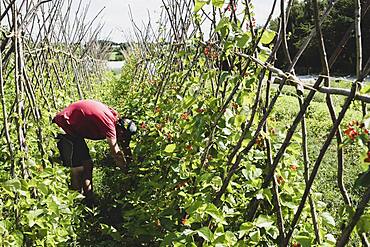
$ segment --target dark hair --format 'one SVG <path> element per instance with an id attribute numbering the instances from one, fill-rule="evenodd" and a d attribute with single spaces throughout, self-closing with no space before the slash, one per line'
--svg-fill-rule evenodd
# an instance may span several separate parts
<path id="1" fill-rule="evenodd" d="M 117 126 L 124 129 L 125 130 L 127 130 L 130 134 L 131 135 L 135 134 L 137 130 L 137 128 L 135 124 L 131 119 L 123 118 L 119 118 L 117 122 Z"/>

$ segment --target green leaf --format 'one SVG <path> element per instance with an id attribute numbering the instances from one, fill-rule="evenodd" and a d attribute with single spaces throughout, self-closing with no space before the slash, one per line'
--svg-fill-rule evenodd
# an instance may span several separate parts
<path id="1" fill-rule="evenodd" d="M 242 48 L 246 48 L 247 45 L 251 39 L 251 37 L 249 33 L 244 33 L 244 34 L 236 39 L 236 43 L 237 47 Z"/>
<path id="2" fill-rule="evenodd" d="M 122 238 L 119 232 L 112 226 L 111 226 L 104 224 L 100 224 L 102 232 L 107 235 L 111 236 L 114 240 L 118 241 L 122 241 Z"/>
<path id="3" fill-rule="evenodd" d="M 268 228 L 272 226 L 274 222 L 270 217 L 264 215 L 260 215 L 256 220 L 256 226 L 259 228 Z"/>
<path id="4" fill-rule="evenodd" d="M 215 30 L 215 32 L 221 32 L 222 36 L 224 37 L 226 35 L 226 31 L 231 27 L 231 24 L 229 18 L 225 17 L 223 17 L 219 22 L 216 27 Z"/>
<path id="5" fill-rule="evenodd" d="M 244 115 L 237 115 L 235 116 L 234 125 L 235 127 L 239 127 L 245 122 L 246 118 L 247 117 L 243 114 Z"/>
<path id="6" fill-rule="evenodd" d="M 366 94 L 370 92 L 370 84 L 368 84 L 364 86 L 360 91 L 361 94 Z"/>
<path id="7" fill-rule="evenodd" d="M 336 242 L 336 238 L 331 234 L 326 234 L 328 235 L 325 235 L 326 240 L 331 244 L 333 244 L 333 246 Z"/>
<path id="8" fill-rule="evenodd" d="M 250 222 L 246 222 L 241 225 L 238 234 L 239 232 L 239 239 L 241 238 L 250 232 L 254 227 L 252 223 Z"/>
<path id="9" fill-rule="evenodd" d="M 250 233 L 249 235 L 252 241 L 258 243 L 260 240 L 260 232 L 258 228 L 257 230 Z"/>
<path id="10" fill-rule="evenodd" d="M 358 175 L 358 177 L 355 182 L 355 187 L 366 187 L 370 186 L 370 167 L 369 165 L 369 170 L 367 172 L 361 173 Z"/>
<path id="11" fill-rule="evenodd" d="M 266 29 L 262 36 L 261 40 L 260 41 L 261 43 L 265 45 L 270 44 L 273 40 L 276 34 L 277 33 L 269 29 Z"/>
<path id="12" fill-rule="evenodd" d="M 23 240 L 24 236 L 22 232 L 18 230 L 17 230 L 12 234 L 14 238 L 16 243 L 17 243 L 17 246 L 23 246 Z"/>
<path id="13" fill-rule="evenodd" d="M 177 237 L 178 236 L 174 233 L 169 233 L 163 240 L 160 245 L 160 247 L 171 246 L 171 245 Z"/>
<path id="14" fill-rule="evenodd" d="M 194 12 L 198 12 L 204 5 L 209 3 L 209 0 L 195 0 Z"/>
<path id="15" fill-rule="evenodd" d="M 323 223 L 330 226 L 335 227 L 335 221 L 333 217 L 332 217 L 330 213 L 326 212 L 324 212 L 321 214 L 322 220 L 323 218 Z"/>
<path id="16" fill-rule="evenodd" d="M 21 187 L 21 182 L 17 179 L 11 179 L 13 180 L 9 180 L 5 182 L 4 187 L 8 188 L 10 190 L 15 191 L 20 189 Z"/>
<path id="17" fill-rule="evenodd" d="M 6 225 L 4 221 L 0 221 L 0 234 L 3 235 L 8 232 L 7 227 L 6 229 Z"/>
<path id="18" fill-rule="evenodd" d="M 209 204 L 205 210 L 205 213 L 209 214 L 210 216 L 218 222 L 223 224 L 227 224 L 226 223 L 223 216 L 222 212 L 220 212 L 214 204 Z"/>
<path id="19" fill-rule="evenodd" d="M 293 209 L 297 208 L 297 204 L 296 206 L 295 203 L 290 201 L 283 201 L 282 200 L 281 205 L 287 207 L 291 209 Z"/>
<path id="20" fill-rule="evenodd" d="M 165 151 L 167 153 L 173 153 L 176 148 L 176 144 L 168 144 L 165 148 L 164 152 Z"/>
<path id="21" fill-rule="evenodd" d="M 247 168 L 242 170 L 242 173 L 247 180 L 252 180 L 256 178 L 257 178 L 262 175 L 263 172 L 262 169 L 258 168 L 254 166 L 248 166 Z"/>
<path id="22" fill-rule="evenodd" d="M 231 130 L 227 128 L 223 128 L 222 131 L 224 135 L 228 136 L 232 134 L 232 131 Z"/>
<path id="23" fill-rule="evenodd" d="M 204 239 L 209 242 L 213 240 L 213 234 L 209 228 L 208 227 L 204 227 L 198 230 L 197 231 L 198 235 Z"/>
<path id="24" fill-rule="evenodd" d="M 370 215 L 363 215 L 357 224 L 357 228 L 358 227 L 360 232 L 363 233 L 365 233 L 370 232 Z"/>
<path id="25" fill-rule="evenodd" d="M 224 4 L 224 0 L 212 0 L 213 7 L 214 6 L 217 8 L 222 8 Z"/>
<path id="26" fill-rule="evenodd" d="M 311 241 L 312 241 L 310 237 L 305 235 L 298 235 L 296 238 L 296 240 L 300 243 L 302 247 L 307 247 L 311 246 Z"/>
<path id="27" fill-rule="evenodd" d="M 222 185 L 222 178 L 218 176 L 216 176 L 212 178 L 211 183 L 212 188 L 216 190 L 220 189 Z"/>
<path id="28" fill-rule="evenodd" d="M 271 229 L 270 227 L 266 233 L 271 237 L 271 238 L 276 240 L 277 239 L 279 235 L 279 231 L 277 227 L 271 227 Z"/>
<path id="29" fill-rule="evenodd" d="M 42 183 L 39 183 L 37 187 L 40 192 L 44 195 L 47 195 L 49 190 L 49 188 L 45 183 L 41 182 Z"/>
<path id="30" fill-rule="evenodd" d="M 216 235 L 214 236 L 219 236 L 223 234 L 224 232 L 224 228 L 222 224 L 218 224 L 216 229 L 214 233 Z"/>
<path id="31" fill-rule="evenodd" d="M 225 239 L 229 245 L 230 246 L 235 246 L 236 243 L 238 239 L 236 237 L 231 231 L 227 231 L 225 234 Z"/>

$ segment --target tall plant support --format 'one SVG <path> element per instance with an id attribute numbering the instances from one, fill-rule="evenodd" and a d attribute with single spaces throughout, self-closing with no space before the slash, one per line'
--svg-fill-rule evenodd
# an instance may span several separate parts
<path id="1" fill-rule="evenodd" d="M 72 16 L 70 12 L 74 3 L 69 0 L 42 0 L 38 1 L 14 0 L 12 1 L 1 1 L 0 6 L 1 35 L 0 42 L 0 91 L 2 115 L 1 137 L 5 137 L 7 147 L 10 172 L 11 177 L 21 176 L 28 179 L 31 175 L 29 170 L 32 158 L 30 152 L 41 160 L 43 168 L 50 165 L 50 149 L 49 142 L 52 137 L 46 136 L 44 132 L 45 124 L 50 124 L 50 114 L 65 106 L 57 99 L 60 97 L 74 99 L 83 98 L 84 93 L 91 89 L 105 71 L 105 63 L 109 46 L 98 41 L 101 25 L 96 23 L 96 17 L 101 14 L 101 10 L 93 20 L 87 21 L 87 7 L 83 7 L 83 2 L 79 1 L 76 13 Z M 76 82 L 75 87 L 71 86 L 72 81 Z M 69 91 L 72 87 L 76 90 Z M 34 139 L 38 143 L 32 143 Z M 15 93 L 10 93 L 11 89 Z"/>
<path id="2" fill-rule="evenodd" d="M 142 32 L 132 18 L 136 39 L 133 46 L 125 54 L 128 59 L 133 53 L 140 58 L 134 76 L 142 81 L 151 80 L 155 77 L 160 79 L 155 88 L 155 107 L 159 105 L 166 93 L 175 88 L 178 95 L 184 96 L 188 94 L 186 82 L 192 75 L 192 69 L 196 68 L 203 74 L 202 68 L 196 67 L 206 53 L 204 67 L 216 71 L 209 87 L 209 92 L 220 100 L 219 111 L 215 113 L 206 136 L 200 159 L 200 170 L 208 163 L 209 150 L 215 145 L 215 140 L 220 131 L 217 127 L 225 111 L 244 88 L 241 78 L 233 82 L 222 77 L 222 73 L 236 73 L 242 78 L 248 73 L 258 73 L 259 77 L 252 93 L 254 101 L 243 125 L 238 139 L 225 158 L 226 170 L 222 175 L 223 183 L 214 196 L 213 204 L 221 209 L 224 204 L 223 199 L 228 193 L 227 189 L 235 175 L 239 175 L 244 160 L 254 148 L 262 134 L 268 132 L 269 119 L 284 88 L 292 86 L 296 87 L 300 109 L 293 120 L 282 144 L 276 152 L 272 152 L 270 140 L 265 139 L 267 172 L 263 177 L 263 183 L 259 190 L 271 189 L 274 196 L 274 205 L 280 238 L 279 246 L 289 246 L 308 200 L 317 245 L 323 241 L 320 235 L 319 217 L 315 207 L 315 199 L 312 192 L 312 186 L 319 172 L 322 161 L 334 137 L 336 138 L 337 154 L 337 184 L 345 205 L 352 208 L 354 203 L 344 183 L 344 153 L 342 148 L 343 138 L 340 127 L 348 109 L 355 100 L 361 101 L 365 110 L 370 97 L 359 93 L 359 84 L 369 72 L 369 59 L 362 70 L 361 27 L 361 14 L 366 15 L 369 9 L 370 1 L 364 1 L 362 11 L 359 0 L 357 2 L 355 22 L 349 27 L 342 40 L 332 54 L 328 54 L 322 32 L 322 25 L 335 7 L 336 1 L 329 1 L 325 9 L 321 14 L 317 0 L 312 1 L 314 26 L 296 53 L 292 57 L 288 49 L 287 26 L 293 1 L 280 1 L 280 29 L 275 38 L 268 58 L 262 61 L 258 55 L 260 40 L 267 28 L 277 1 L 273 2 L 270 16 L 264 26 L 257 28 L 253 26 L 252 1 L 229 1 L 221 8 L 201 8 L 192 20 L 188 21 L 188 17 L 194 14 L 194 1 L 162 0 L 163 10 L 158 32 L 149 28 L 150 24 Z M 302 160 L 304 165 L 306 186 L 302 197 L 291 221 L 282 220 L 279 199 L 279 191 L 275 175 L 287 150 L 300 127 L 302 135 Z M 316 94 L 324 94 L 332 122 L 332 126 L 312 166 L 308 158 L 306 116 L 307 111 Z M 351 88 L 333 88 L 330 82 L 330 71 L 350 38 L 351 31 L 356 29 L 357 57 L 357 81 L 353 82 Z M 302 55 L 313 40 L 318 41 L 322 73 L 313 84 L 304 83 L 296 77 L 294 69 Z M 230 31 L 222 37 L 218 25 L 224 18 L 234 25 L 238 25 L 250 38 L 250 45 L 243 48 L 237 47 L 225 54 L 225 46 L 230 44 L 226 42 L 230 37 Z M 369 199 L 365 193 L 354 216 L 349 222 L 341 237 L 338 238 L 338 243 L 345 244 L 355 225 L 363 213 Z M 261 212 L 260 204 L 262 200 L 252 195 L 244 219 L 252 223 Z M 289 63 L 286 69 L 276 68 L 273 62 L 278 49 L 282 49 Z M 195 50 L 190 65 L 184 65 L 182 60 L 174 55 L 180 51 L 191 50 Z M 341 95 L 347 97 L 339 113 L 335 111 L 332 95 Z M 170 78 L 168 72 L 179 72 L 185 68 L 189 71 L 177 79 Z M 243 6 L 242 18 L 238 21 L 235 7 Z M 206 38 L 203 23 L 210 23 L 210 35 Z M 198 192 L 197 181 L 195 177 L 192 184 L 192 193 Z M 157 68 L 157 74 L 149 70 L 148 63 Z M 267 74 L 276 76 L 271 82 L 264 77 Z M 208 90 L 201 80 L 198 85 L 201 90 Z M 210 216 L 203 226 L 212 226 Z M 261 96 L 266 93 L 265 105 L 261 107 L 263 100 Z M 363 243 L 367 243 L 366 236 L 361 235 Z M 158 64 L 151 64 L 150 56 Z M 217 55 L 213 57 L 209 56 L 210 51 Z M 198 5 L 202 1 L 195 1 Z M 169 57 L 164 55 L 170 53 Z M 242 29 L 247 25 L 247 29 Z"/>

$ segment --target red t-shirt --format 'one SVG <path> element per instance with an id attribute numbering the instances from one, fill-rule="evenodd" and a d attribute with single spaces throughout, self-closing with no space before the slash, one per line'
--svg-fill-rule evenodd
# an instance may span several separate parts
<path id="1" fill-rule="evenodd" d="M 117 117 L 118 113 L 104 104 L 100 102 L 92 100 L 80 100 L 70 105 L 66 108 L 60 112 L 54 117 L 53 121 L 67 133 L 73 136 L 77 136 L 88 139 L 97 140 L 108 138 L 116 138 L 116 127 Z"/>

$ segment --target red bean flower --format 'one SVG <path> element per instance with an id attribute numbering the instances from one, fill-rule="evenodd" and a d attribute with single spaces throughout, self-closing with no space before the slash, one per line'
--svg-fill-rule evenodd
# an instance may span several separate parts
<path id="1" fill-rule="evenodd" d="M 198 113 L 202 113 L 205 112 L 205 109 L 201 108 L 199 108 L 196 110 Z"/>
<path id="2" fill-rule="evenodd" d="M 285 183 L 285 180 L 280 174 L 277 178 L 277 182 L 280 186 L 281 185 Z"/>
<path id="3" fill-rule="evenodd" d="M 226 11 L 230 11 L 233 10 L 234 12 L 238 9 L 237 8 L 235 3 L 232 4 L 230 2 L 226 8 Z"/>
<path id="4" fill-rule="evenodd" d="M 143 122 L 140 124 L 140 128 L 145 129 L 147 128 L 147 126 L 145 122 Z"/>
<path id="5" fill-rule="evenodd" d="M 298 168 L 297 165 L 294 164 L 290 166 L 290 169 L 293 171 L 297 171 Z"/>
<path id="6" fill-rule="evenodd" d="M 209 47 L 205 47 L 204 50 L 205 57 L 206 56 L 208 56 L 210 52 L 210 48 Z"/>
<path id="7" fill-rule="evenodd" d="M 367 153 L 367 157 L 363 160 L 365 161 L 363 162 L 370 163 L 370 151 L 368 151 Z"/>
<path id="8" fill-rule="evenodd" d="M 189 114 L 186 112 L 185 112 L 181 115 L 181 119 L 184 120 L 188 121 L 189 119 Z"/>
<path id="9" fill-rule="evenodd" d="M 350 126 L 344 131 L 344 134 L 348 136 L 351 140 L 354 140 L 359 134 L 359 133 L 354 127 Z"/>
<path id="10" fill-rule="evenodd" d="M 184 148 L 188 151 L 192 151 L 193 150 L 193 146 L 189 144 L 190 145 L 188 145 Z"/>

